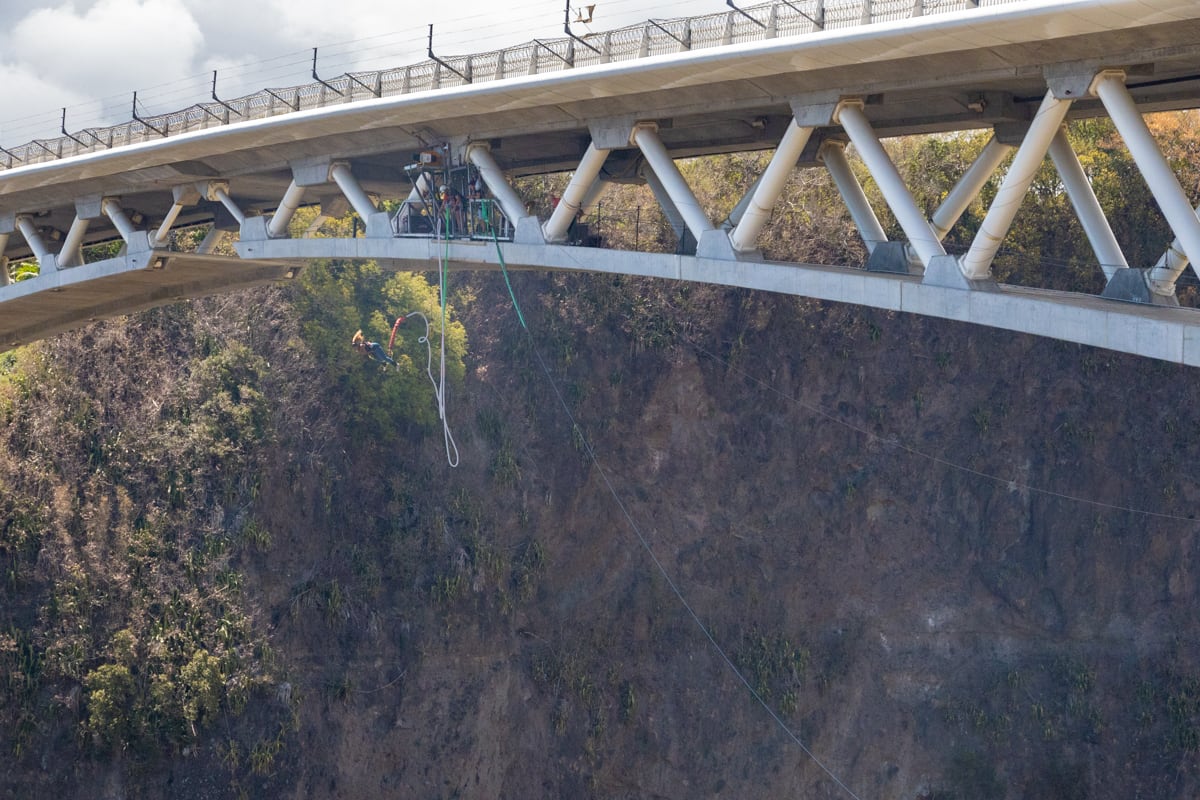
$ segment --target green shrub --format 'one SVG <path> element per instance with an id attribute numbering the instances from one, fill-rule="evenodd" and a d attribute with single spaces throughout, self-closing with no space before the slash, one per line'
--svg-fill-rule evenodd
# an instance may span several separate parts
<path id="1" fill-rule="evenodd" d="M 125 744 L 128 740 L 132 726 L 131 713 L 134 685 L 130 670 L 125 665 L 105 664 L 90 672 L 85 678 L 87 717 L 84 728 L 92 734 L 98 744 L 114 747 Z"/>

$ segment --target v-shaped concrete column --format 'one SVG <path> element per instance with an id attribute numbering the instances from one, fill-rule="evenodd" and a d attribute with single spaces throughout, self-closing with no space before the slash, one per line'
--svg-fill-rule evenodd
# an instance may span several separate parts
<path id="1" fill-rule="evenodd" d="M 1117 70 L 1108 70 L 1098 73 L 1092 85 L 1092 90 L 1100 99 L 1122 137 L 1172 230 L 1178 238 L 1183 250 L 1194 264 L 1200 257 L 1200 223 L 1175 174 L 1162 154 L 1125 85 L 1125 72 Z M 1156 294 L 1174 296 L 1176 281 L 1183 267 L 1164 264 L 1151 270 L 1148 276 L 1150 287 Z"/>
<path id="2" fill-rule="evenodd" d="M 1052 141 L 1062 124 L 1072 101 L 1057 99 L 1051 91 L 1047 91 L 1024 139 L 986 216 L 969 249 L 958 264 L 966 280 L 983 281 L 990 279 L 990 267 L 1038 170 L 1043 162 Z"/>
<path id="3" fill-rule="evenodd" d="M 638 147 L 695 239 L 698 243 L 705 232 L 715 229 L 710 221 L 657 134 L 657 125 L 640 123 L 632 128 L 631 142 Z"/>
<path id="4" fill-rule="evenodd" d="M 748 205 L 736 226 L 729 234 L 730 241 L 735 251 L 742 252 L 753 251 L 756 247 L 757 237 L 769 219 L 772 211 L 788 179 L 811 135 L 813 128 L 799 126 L 793 118 L 772 158 L 756 185 Z"/>
<path id="5" fill-rule="evenodd" d="M 926 218 L 916 205 L 908 189 L 891 159 L 887 154 L 865 115 L 863 100 L 842 100 L 834 112 L 835 121 L 840 123 L 855 146 L 904 232 L 910 246 L 925 268 L 935 256 L 945 256 L 945 251 Z"/>
<path id="6" fill-rule="evenodd" d="M 1060 128 L 1051 141 L 1049 152 L 1091 246 L 1107 279 L 1111 279 L 1118 269 L 1129 268 L 1126 259 L 1077 157 L 1071 147 L 1064 130 Z"/>

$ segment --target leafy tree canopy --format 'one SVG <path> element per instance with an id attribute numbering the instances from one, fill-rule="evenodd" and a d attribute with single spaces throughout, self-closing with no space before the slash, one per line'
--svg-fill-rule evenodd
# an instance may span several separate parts
<path id="1" fill-rule="evenodd" d="M 344 396 L 353 430 L 365 436 L 388 440 L 398 424 L 407 421 L 431 428 L 438 420 L 436 400 L 428 372 L 438 381 L 443 312 L 439 289 L 424 277 L 414 273 L 385 273 L 375 263 L 321 262 L 306 269 L 300 281 L 297 306 L 301 316 L 303 336 L 319 362 L 330 372 L 330 380 Z M 448 382 L 460 385 L 465 372 L 466 334 L 462 324 L 454 319 L 453 307 L 445 303 L 445 365 Z M 410 317 L 398 330 L 393 353 L 397 366 L 393 368 L 364 358 L 351 347 L 351 338 L 360 328 L 367 339 L 387 346 L 395 318 L 419 312 L 429 323 L 427 343 L 425 323 L 417 316 Z"/>

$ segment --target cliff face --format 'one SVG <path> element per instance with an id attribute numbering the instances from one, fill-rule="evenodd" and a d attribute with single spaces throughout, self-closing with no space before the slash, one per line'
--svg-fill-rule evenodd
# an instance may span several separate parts
<path id="1" fill-rule="evenodd" d="M 390 434 L 365 439 L 345 425 L 345 398 L 307 358 L 277 293 L 202 305 L 194 322 L 139 358 L 113 361 L 150 408 L 198 348 L 244 341 L 266 362 L 241 384 L 262 392 L 271 418 L 260 438 L 214 462 L 190 462 L 192 500 L 207 504 L 190 529 L 235 530 L 221 568 L 242 578 L 224 610 L 245 614 L 242 656 L 227 659 L 216 628 L 195 633 L 227 682 L 239 674 L 252 687 L 190 717 L 196 725 L 111 748 L 92 718 L 98 662 L 81 666 L 78 679 L 44 669 L 20 705 L 29 729 L 0 783 L 12 796 L 137 797 L 554 797 L 1185 797 L 1198 793 L 1200 651 L 1197 644 L 1197 382 L 1194 370 L 962 325 L 743 292 L 596 277 L 514 277 L 531 333 L 520 330 L 500 280 L 480 275 L 459 288 L 471 352 L 464 386 L 451 389 L 447 409 L 462 465 L 448 468 L 441 431 L 399 422 Z M 60 544 L 4 557 L 30 577 L 5 588 L 9 631 L 45 620 L 61 576 L 47 562 L 52 551 L 81 552 L 165 499 L 126 482 L 153 478 L 50 464 L 10 428 L 7 477 L 43 469 L 47 478 L 22 493 L 77 491 L 67 510 L 46 513 L 41 530 L 63 530 Z M 105 369 L 95 330 L 47 345 L 71 363 Z M 89 636 L 105 643 L 126 624 L 96 599 Z M 147 412 L 103 425 L 153 439 L 156 417 Z M 44 642 L 10 635 L 9 674 Z M 96 522 L 98 498 L 125 492 L 130 509 Z M 98 559 L 79 561 L 90 586 L 118 586 Z M 233 420 L 249 395 L 239 389 L 224 412 Z M 96 386 L 69 378 L 95 407 Z M 170 679 L 207 685 L 179 666 Z M 181 531 L 176 554 L 198 549 Z"/>

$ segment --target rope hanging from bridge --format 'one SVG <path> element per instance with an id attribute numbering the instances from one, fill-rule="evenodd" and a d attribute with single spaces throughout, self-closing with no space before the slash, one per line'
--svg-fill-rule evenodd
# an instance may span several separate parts
<path id="1" fill-rule="evenodd" d="M 433 385 L 440 419 L 442 423 L 448 464 L 453 468 L 459 465 L 459 453 L 451 432 L 446 415 L 445 390 L 446 374 L 446 343 L 448 266 L 450 241 L 447 234 L 450 222 L 449 209 L 443 204 L 443 214 L 436 231 L 438 239 L 444 242 L 444 248 L 440 250 L 439 267 L 439 286 L 441 321 L 440 329 L 439 380 L 434 382 L 431 369 L 432 349 L 429 340 L 430 331 L 428 320 L 418 312 L 413 312 L 426 321 L 426 334 L 417 341 L 426 343 L 428 355 L 427 373 Z"/>
<path id="2" fill-rule="evenodd" d="M 491 219 L 491 202 L 484 202 L 481 207 L 481 213 L 482 219 L 493 240 L 504 279 L 518 319 L 523 329 L 528 329 L 511 284 L 497 234 Z"/>
<path id="3" fill-rule="evenodd" d="M 459 453 L 447 421 L 445 410 L 445 341 L 444 316 L 441 337 L 441 362 L 439 379 L 435 379 L 432 373 L 432 364 L 431 325 L 427 317 L 420 311 L 410 311 L 398 318 L 393 328 L 392 339 L 389 343 L 389 349 L 396 336 L 397 328 L 409 317 L 418 317 L 425 325 L 425 333 L 416 340 L 427 346 L 427 375 L 433 387 L 438 409 L 439 417 L 442 422 L 448 463 L 450 467 L 457 467 L 459 462 Z"/>
<path id="4" fill-rule="evenodd" d="M 443 204 L 444 218 L 433 216 L 434 232 L 438 242 L 444 242 L 444 249 L 439 250 L 439 303 L 441 316 L 439 354 L 439 376 L 435 379 L 432 369 L 431 323 L 424 313 L 414 310 L 401 314 L 393 324 L 387 348 L 388 359 L 392 364 L 391 356 L 400 326 L 410 317 L 419 317 L 425 325 L 425 331 L 417 341 L 426 345 L 427 351 L 426 372 L 434 391 L 439 418 L 442 423 L 447 460 L 450 468 L 459 466 L 460 455 L 449 425 L 446 413 L 446 328 L 448 317 L 447 286 L 449 251 L 449 240 L 446 234 L 449 224 L 449 209 Z M 361 331 L 355 338 L 361 337 Z"/>

